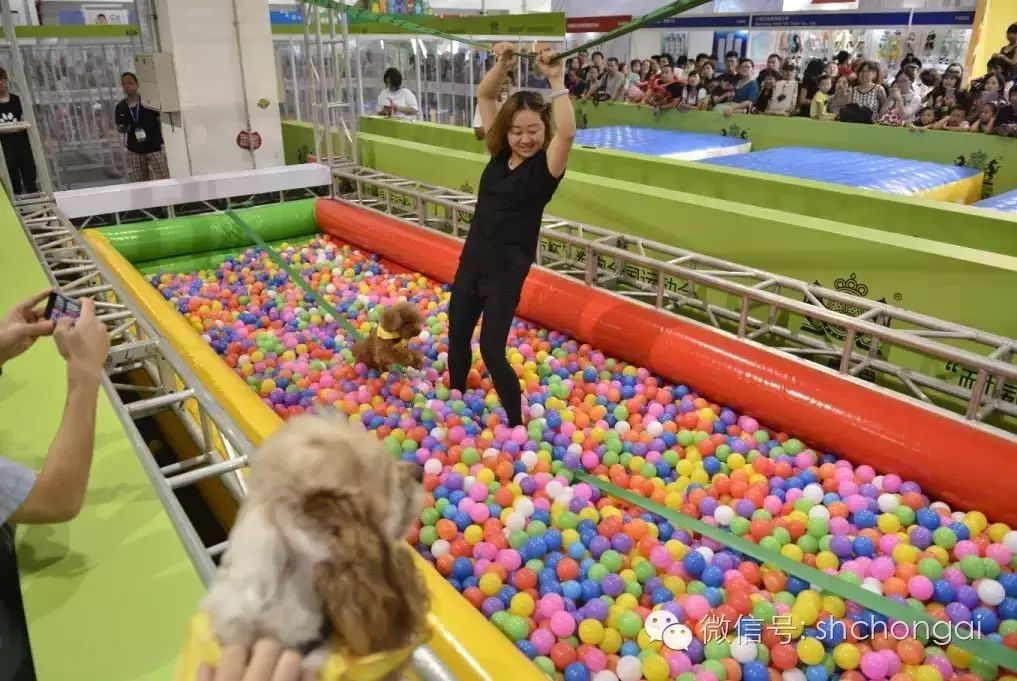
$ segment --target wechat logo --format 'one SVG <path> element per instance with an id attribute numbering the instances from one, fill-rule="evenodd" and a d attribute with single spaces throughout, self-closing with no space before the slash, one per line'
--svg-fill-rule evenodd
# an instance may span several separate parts
<path id="1" fill-rule="evenodd" d="M 686 651 L 691 644 L 693 636 L 690 628 L 678 622 L 678 617 L 669 611 L 659 610 L 651 613 L 644 623 L 644 630 L 652 642 L 662 641 L 667 648 L 676 651 Z"/>

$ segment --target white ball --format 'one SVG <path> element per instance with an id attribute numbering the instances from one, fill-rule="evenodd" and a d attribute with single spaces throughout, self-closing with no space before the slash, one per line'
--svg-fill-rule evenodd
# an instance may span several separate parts
<path id="1" fill-rule="evenodd" d="M 962 522 L 966 519 L 966 514 L 960 511 L 956 511 L 951 514 L 952 518 L 955 522 Z"/>
<path id="2" fill-rule="evenodd" d="M 945 503 L 941 501 L 932 502 L 929 506 L 930 510 L 937 511 L 935 512 L 943 511 L 950 512 L 949 506 Z"/>
<path id="3" fill-rule="evenodd" d="M 538 461 L 538 455 L 532 451 L 528 450 L 520 453 L 520 460 L 528 470 L 533 469 Z"/>
<path id="4" fill-rule="evenodd" d="M 545 407 L 541 404 L 534 404 L 530 406 L 530 416 L 535 419 L 544 417 L 545 413 Z"/>
<path id="5" fill-rule="evenodd" d="M 431 332 L 427 329 L 423 329 L 418 336 L 419 340 L 426 341 L 431 338 Z"/>
<path id="6" fill-rule="evenodd" d="M 814 519 L 817 518 L 826 520 L 830 520 L 830 511 L 826 506 L 820 505 L 816 505 L 809 509 L 809 517 Z"/>
<path id="7" fill-rule="evenodd" d="M 490 458 L 496 458 L 500 453 L 498 449 L 492 448 L 487 448 L 483 453 L 481 457 L 485 459 Z"/>
<path id="8" fill-rule="evenodd" d="M 736 661 L 742 664 L 755 660 L 758 654 L 757 644 L 753 641 L 745 637 L 736 637 L 730 645 L 730 655 Z"/>
<path id="9" fill-rule="evenodd" d="M 474 476 L 468 475 L 463 478 L 462 489 L 467 491 L 473 484 L 477 482 L 477 480 Z"/>
<path id="10" fill-rule="evenodd" d="M 517 512 L 513 512 L 507 517 L 505 525 L 507 530 L 514 532 L 517 531 L 522 530 L 525 524 L 525 517 L 521 514 Z"/>
<path id="11" fill-rule="evenodd" d="M 1006 596 L 1004 588 L 998 581 L 991 579 L 982 579 L 976 586 L 977 593 L 981 601 L 990 606 L 996 606 L 1003 602 Z"/>
<path id="12" fill-rule="evenodd" d="M 719 505 L 714 512 L 714 517 L 720 526 L 728 526 L 735 516 L 735 511 L 730 506 L 724 505 Z"/>
<path id="13" fill-rule="evenodd" d="M 801 670 L 797 668 L 793 668 L 785 671 L 782 674 L 783 681 L 805 681 L 806 679 L 805 673 Z"/>
<path id="14" fill-rule="evenodd" d="M 546 494 L 553 499 L 557 499 L 564 489 L 562 483 L 556 480 L 548 482 L 545 489 Z"/>
<path id="15" fill-rule="evenodd" d="M 824 492 L 821 486 L 812 482 L 803 489 L 803 497 L 814 504 L 817 504 L 821 502 L 824 496 Z"/>
<path id="16" fill-rule="evenodd" d="M 442 465 L 440 461 L 436 459 L 430 459 L 425 462 L 423 466 L 425 473 L 432 475 L 439 475 L 442 470 Z"/>
<path id="17" fill-rule="evenodd" d="M 862 588 L 875 594 L 882 595 L 883 591 L 882 583 L 877 579 L 869 577 L 864 579 L 861 585 Z"/>
<path id="18" fill-rule="evenodd" d="M 654 420 L 649 422 L 646 426 L 646 430 L 648 434 L 652 437 L 656 437 L 660 436 L 663 432 L 663 425 L 658 421 Z"/>
<path id="19" fill-rule="evenodd" d="M 577 443 L 572 443 L 567 447 L 567 452 L 576 456 L 582 455 L 583 450 L 582 446 Z"/>
<path id="20" fill-rule="evenodd" d="M 330 294 L 334 294 L 337 290 L 334 284 L 329 283 L 326 287 L 326 293 Z"/>
<path id="21" fill-rule="evenodd" d="M 642 667 L 641 662 L 636 656 L 624 656 L 618 660 L 616 667 L 616 672 L 620 681 L 639 681 L 642 677 Z"/>
<path id="22" fill-rule="evenodd" d="M 900 499 L 896 494 L 884 493 L 879 495 L 877 502 L 879 509 L 884 513 L 893 513 L 900 507 Z"/>
<path id="23" fill-rule="evenodd" d="M 628 432 L 631 428 L 630 424 L 626 421 L 620 419 L 615 425 L 614 429 L 618 432 L 622 434 Z"/>
<path id="24" fill-rule="evenodd" d="M 705 557 L 707 563 L 711 562 L 714 556 L 714 552 L 709 548 L 704 546 L 700 546 L 695 550 Z"/>
<path id="25" fill-rule="evenodd" d="M 521 496 L 516 498 L 514 506 L 516 512 L 521 514 L 525 517 L 529 517 L 534 513 L 535 509 L 533 501 L 529 497 Z"/>
<path id="26" fill-rule="evenodd" d="M 878 490 L 883 490 L 883 481 L 885 476 L 881 475 L 878 475 L 873 478 L 872 483 Z"/>
<path id="27" fill-rule="evenodd" d="M 1011 530 L 1004 535 L 1002 542 L 1003 545 L 1013 553 L 1017 554 L 1017 530 Z"/>
<path id="28" fill-rule="evenodd" d="M 431 437 L 440 442 L 444 441 L 447 435 L 446 431 L 442 428 L 438 427 L 434 427 L 430 432 Z"/>
<path id="29" fill-rule="evenodd" d="M 450 553 L 450 543 L 446 540 L 442 539 L 438 539 L 431 545 L 431 553 L 435 558 L 439 558 Z"/>
<path id="30" fill-rule="evenodd" d="M 591 681 L 619 681 L 618 676 L 613 672 L 609 670 L 604 670 L 597 672 L 591 677 Z"/>

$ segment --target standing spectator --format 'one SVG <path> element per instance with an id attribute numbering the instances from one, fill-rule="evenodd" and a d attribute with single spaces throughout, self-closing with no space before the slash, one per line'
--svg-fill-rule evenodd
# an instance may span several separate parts
<path id="1" fill-rule="evenodd" d="M 661 74 L 653 82 L 645 100 L 648 105 L 666 107 L 673 104 L 677 107 L 677 102 L 680 102 L 683 91 L 683 85 L 675 78 L 673 67 L 666 65 L 661 68 Z"/>
<path id="2" fill-rule="evenodd" d="M 922 88 L 922 94 L 921 96 L 923 100 L 928 96 L 930 92 L 938 86 L 940 79 L 939 75 L 934 69 L 930 68 L 920 72 L 919 78 Z"/>
<path id="3" fill-rule="evenodd" d="M 677 107 L 682 110 L 700 110 L 705 108 L 708 103 L 708 98 L 707 89 L 702 85 L 700 75 L 697 70 L 693 70 L 687 75 L 687 80 L 682 98 Z"/>
<path id="4" fill-rule="evenodd" d="M 822 73 L 829 76 L 832 82 L 836 80 L 836 78 L 841 77 L 839 72 L 839 68 L 835 62 L 827 62 L 824 67 Z"/>
<path id="5" fill-rule="evenodd" d="M 780 74 L 783 64 L 783 59 L 779 54 L 773 53 L 768 56 L 766 63 L 766 69 Z"/>
<path id="6" fill-rule="evenodd" d="M 37 174 L 32 152 L 28 131 L 20 131 L 0 136 L 0 138 L 13 193 L 19 195 L 37 193 Z M 10 124 L 23 122 L 23 111 L 20 98 L 10 92 L 7 72 L 0 67 L 0 124 Z"/>
<path id="7" fill-rule="evenodd" d="M 836 55 L 835 60 L 837 67 L 839 77 L 845 77 L 852 81 L 856 76 L 855 72 L 851 65 L 851 56 L 849 52 L 842 50 Z"/>
<path id="8" fill-rule="evenodd" d="M 822 59 L 815 58 L 809 61 L 805 68 L 802 78 L 802 86 L 799 90 L 798 101 L 798 115 L 805 117 L 809 117 L 811 113 L 812 100 L 817 90 L 819 77 L 825 72 L 826 64 Z"/>
<path id="9" fill-rule="evenodd" d="M 391 67 L 384 72 L 383 81 L 385 87 L 379 95 L 378 102 L 378 114 L 402 120 L 416 120 L 419 113 L 419 105 L 417 99 L 411 90 L 402 86 L 403 80 L 401 72 L 397 68 Z"/>
<path id="10" fill-rule="evenodd" d="M 671 66 L 673 65 L 671 56 L 668 54 L 661 54 L 658 58 L 658 64 L 662 69 L 666 66 Z"/>
<path id="11" fill-rule="evenodd" d="M 707 62 L 700 70 L 701 81 L 704 87 L 711 90 L 715 84 L 716 76 L 716 72 L 715 68 L 711 63 Z"/>
<path id="12" fill-rule="evenodd" d="M 144 106 L 139 98 L 137 77 L 132 72 L 125 72 L 121 78 L 122 88 L 125 98 L 118 103 L 115 109 L 115 119 L 118 129 L 125 137 L 125 145 L 127 149 L 132 181 L 137 182 L 167 179 L 169 175 L 168 165 L 163 147 L 163 139 L 159 112 Z"/>
<path id="13" fill-rule="evenodd" d="M 992 56 L 1003 64 L 1004 78 L 1007 82 L 1017 79 L 1017 23 L 1013 23 L 1007 29 L 1007 45 L 1001 48 L 1000 52 Z"/>
<path id="14" fill-rule="evenodd" d="M 587 98 L 595 97 L 599 100 L 624 101 L 625 95 L 625 78 L 619 69 L 619 60 L 613 57 L 607 60 L 607 70 L 599 79 L 596 84 L 586 96 Z"/>
<path id="15" fill-rule="evenodd" d="M 700 53 L 696 55 L 695 62 L 695 69 L 701 71 L 704 65 L 708 63 L 710 59 L 710 55 L 704 53 Z"/>
<path id="16" fill-rule="evenodd" d="M 739 52 L 731 50 L 725 54 L 725 70 L 722 77 L 733 83 L 737 83 L 739 79 Z"/>
<path id="17" fill-rule="evenodd" d="M 594 66 L 603 74 L 605 67 L 605 58 L 603 52 L 597 51 L 592 54 L 592 66 Z"/>
<path id="18" fill-rule="evenodd" d="M 691 65 L 687 56 L 682 55 L 674 59 L 673 68 L 676 78 L 684 83 L 686 78 L 686 75 L 689 70 Z"/>
<path id="19" fill-rule="evenodd" d="M 784 64 L 781 69 L 781 80 L 798 82 L 798 70 L 796 65 L 789 61 Z"/>
<path id="20" fill-rule="evenodd" d="M 878 118 L 878 123 L 882 125 L 902 127 L 911 124 L 920 108 L 922 100 L 914 91 L 908 75 L 902 72 L 896 78 L 891 88 Z"/>
<path id="21" fill-rule="evenodd" d="M 857 75 L 857 83 L 853 89 L 851 103 L 840 110 L 838 120 L 857 123 L 873 123 L 876 118 L 883 108 L 886 101 L 886 93 L 883 87 L 877 80 L 879 73 L 879 67 L 874 62 L 866 61 L 861 66 Z"/>
<path id="22" fill-rule="evenodd" d="M 739 79 L 735 84 L 732 105 L 725 111 L 726 115 L 741 112 L 751 112 L 759 96 L 760 90 L 759 82 L 753 78 L 754 63 L 751 59 L 745 58 L 738 63 L 738 73 Z"/>
<path id="23" fill-rule="evenodd" d="M 911 88 L 920 101 L 928 93 L 923 87 L 918 77 L 920 71 L 922 66 L 922 62 L 912 54 L 908 54 L 902 62 L 898 77 L 902 74 L 907 76 Z M 895 76 L 894 83 L 898 80 Z"/>

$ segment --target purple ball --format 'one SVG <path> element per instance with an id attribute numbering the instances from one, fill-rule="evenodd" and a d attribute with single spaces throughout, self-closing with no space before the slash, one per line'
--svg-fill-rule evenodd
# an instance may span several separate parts
<path id="1" fill-rule="evenodd" d="M 604 594 L 612 597 L 616 597 L 624 591 L 624 581 L 619 575 L 613 574 L 607 574 L 600 584 Z"/>
<path id="2" fill-rule="evenodd" d="M 838 535 L 831 538 L 829 547 L 832 552 L 839 557 L 844 558 L 849 557 L 852 553 L 853 549 L 851 540 L 847 536 Z"/>
<path id="3" fill-rule="evenodd" d="M 955 624 L 963 622 L 971 622 L 971 610 L 966 606 L 957 602 L 952 602 L 945 607 L 945 612 L 950 621 Z"/>
<path id="4" fill-rule="evenodd" d="M 931 545 L 933 538 L 931 531 L 921 526 L 914 526 L 910 533 L 910 539 L 912 544 L 919 549 L 924 549 Z"/>
<path id="5" fill-rule="evenodd" d="M 529 477 L 522 478 L 519 484 L 521 490 L 525 495 L 530 496 L 537 490 L 537 482 L 535 478 L 527 476 Z"/>
<path id="6" fill-rule="evenodd" d="M 686 545 L 690 544 L 692 540 L 691 535 L 687 531 L 683 530 L 676 530 L 674 533 L 672 538 Z"/>
<path id="7" fill-rule="evenodd" d="M 488 597 L 483 602 L 481 606 L 481 611 L 486 617 L 490 617 L 495 613 L 505 609 L 504 603 L 500 599 L 493 597 Z"/>
<path id="8" fill-rule="evenodd" d="M 701 513 L 705 516 L 712 516 L 718 505 L 717 500 L 712 497 L 706 496 L 700 503 L 699 508 Z"/>
<path id="9" fill-rule="evenodd" d="M 595 598 L 586 604 L 584 609 L 585 609 L 587 617 L 593 619 L 603 622 L 607 617 L 609 613 L 609 609 L 605 601 L 599 598 Z"/>
<path id="10" fill-rule="evenodd" d="M 869 498 L 875 498 L 879 496 L 879 491 L 876 486 L 870 483 L 866 483 L 861 486 L 859 491 L 862 495 Z"/>
<path id="11" fill-rule="evenodd" d="M 655 576 L 646 582 L 646 583 L 643 587 L 643 591 L 646 593 L 652 593 L 657 587 L 661 586 L 661 582 L 659 578 Z"/>
<path id="12" fill-rule="evenodd" d="M 611 540 L 612 546 L 617 552 L 624 554 L 628 554 L 631 550 L 634 542 L 627 534 L 619 533 L 613 536 Z"/>
<path id="13" fill-rule="evenodd" d="M 964 605 L 969 608 L 975 608 L 979 603 L 979 598 L 976 589 L 966 584 L 957 588 L 956 593 L 956 601 Z"/>
<path id="14" fill-rule="evenodd" d="M 670 612 L 676 616 L 679 622 L 684 622 L 686 617 L 683 607 L 676 601 L 664 603 L 661 609 Z"/>
<path id="15" fill-rule="evenodd" d="M 583 499 L 579 498 L 573 498 L 570 503 L 570 510 L 574 513 L 578 513 L 586 507 L 586 503 Z"/>
<path id="16" fill-rule="evenodd" d="M 725 572 L 729 570 L 734 569 L 735 565 L 733 558 L 726 553 L 722 552 L 715 555 L 712 561 L 712 565 L 720 569 Z"/>
<path id="17" fill-rule="evenodd" d="M 702 662 L 704 655 L 704 647 L 702 642 L 698 638 L 693 637 L 688 649 L 685 651 L 691 661 L 695 664 Z"/>
<path id="18" fill-rule="evenodd" d="M 750 518 L 755 509 L 755 506 L 753 502 L 747 499 L 739 499 L 735 505 L 735 510 L 738 515 L 746 518 Z"/>
<path id="19" fill-rule="evenodd" d="M 463 481 L 463 476 L 454 471 L 449 471 L 446 477 L 444 484 L 445 487 L 450 490 L 458 490 L 462 489 Z"/>
<path id="20" fill-rule="evenodd" d="M 741 454 L 746 454 L 749 450 L 749 446 L 746 442 L 739 438 L 732 438 L 729 445 L 734 452 Z"/>

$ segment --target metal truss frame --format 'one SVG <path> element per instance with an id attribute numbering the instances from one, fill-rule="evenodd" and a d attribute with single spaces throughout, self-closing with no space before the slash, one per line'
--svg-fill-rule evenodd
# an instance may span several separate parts
<path id="1" fill-rule="evenodd" d="M 1017 417 L 1017 404 L 1011 401 L 1017 391 L 1016 340 L 917 313 L 840 290 L 831 289 L 658 242 L 545 215 L 537 264 L 646 305 L 696 320 L 743 339 L 762 342 L 772 349 L 814 360 L 848 378 L 866 379 L 873 389 L 889 390 L 874 383 L 888 383 L 926 407 L 944 406 L 971 422 L 984 422 L 990 417 Z M 476 206 L 477 196 L 384 173 L 349 162 L 333 166 L 334 197 L 463 239 Z M 953 384 L 934 372 L 910 368 L 891 360 L 893 348 L 910 351 L 962 373 L 968 379 Z M 823 333 L 809 333 L 787 322 L 795 317 Z M 1007 438 L 1017 438 L 1011 431 L 982 423 Z M 964 347 L 949 344 L 964 341 Z M 735 300 L 737 305 L 719 303 Z"/>

